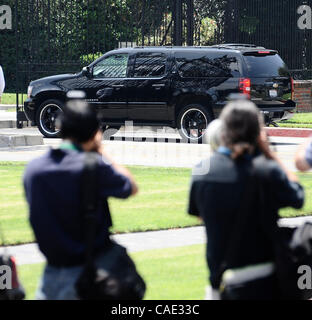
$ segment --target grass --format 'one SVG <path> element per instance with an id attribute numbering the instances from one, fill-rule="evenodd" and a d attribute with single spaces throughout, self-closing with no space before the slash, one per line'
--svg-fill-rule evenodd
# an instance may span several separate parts
<path id="1" fill-rule="evenodd" d="M 312 128 L 312 113 L 298 113 L 294 115 L 292 119 L 285 121 L 280 122 L 277 124 L 281 127 L 298 128 Z"/>
<path id="2" fill-rule="evenodd" d="M 2 96 L 1 100 L 1 104 L 14 105 L 16 105 L 16 93 L 4 93 Z M 19 94 L 19 103 L 20 105 L 24 103 L 24 102 L 27 98 L 27 95 L 25 94 Z"/>
<path id="3" fill-rule="evenodd" d="M 165 229 L 198 225 L 199 220 L 186 214 L 186 210 L 188 190 L 190 175 L 190 169 L 130 167 L 140 186 L 140 192 L 138 196 L 134 198 L 126 200 L 121 200 L 111 199 L 110 202 L 111 211 L 114 224 L 113 232 L 120 233 L 135 231 L 141 231 Z M 22 185 L 22 175 L 25 167 L 25 163 L 8 163 L 2 162 L 0 165 L 0 219 L 6 238 L 7 244 L 18 244 L 32 242 L 34 238 L 28 223 L 28 218 L 27 207 L 24 197 Z"/>
<path id="4" fill-rule="evenodd" d="M 146 300 L 203 300 L 205 293 L 205 287 L 208 283 L 208 272 L 205 259 L 205 245 L 192 245 L 192 246 L 164 249 L 150 250 L 130 254 L 135 262 L 138 269 L 147 284 L 147 289 L 145 297 Z M 25 288 L 27 296 L 26 298 L 31 300 L 34 299 L 36 290 L 45 264 L 21 265 L 18 270 L 21 281 Z"/>
<path id="5" fill-rule="evenodd" d="M 115 199 L 111 199 L 110 203 L 112 210 L 115 223 L 114 232 L 126 232 L 165 229 L 188 226 L 198 224 L 198 220 L 191 217 L 186 214 L 187 205 L 186 201 L 188 194 L 188 189 L 191 171 L 189 169 L 163 168 L 131 167 L 131 171 L 136 178 L 140 187 L 140 193 L 137 197 L 131 198 L 126 201 L 122 201 Z"/>
<path id="6" fill-rule="evenodd" d="M 312 215 L 312 173 L 299 173 L 298 176 L 302 185 L 304 186 L 305 190 L 305 203 L 303 208 L 299 210 L 297 210 L 290 208 L 286 208 L 280 211 L 280 215 L 283 217 L 294 217 L 299 216 Z"/>
<path id="7" fill-rule="evenodd" d="M 128 232 L 166 229 L 192 226 L 201 224 L 198 219 L 190 216 L 186 214 L 190 173 L 190 169 L 170 168 L 130 167 L 140 187 L 140 192 L 137 197 L 126 200 L 110 199 L 110 205 L 114 226 L 112 231 L 115 233 L 123 233 Z M 24 197 L 22 185 L 22 175 L 25 167 L 25 163 L 20 163 L 0 162 L 0 222 L 4 231 L 7 244 L 18 244 L 32 242 L 35 240 L 28 222 L 27 206 Z M 298 211 L 288 208 L 281 211 L 282 217 L 289 217 L 312 214 L 312 173 L 299 174 L 300 179 L 306 190 L 306 202 L 304 208 Z"/>

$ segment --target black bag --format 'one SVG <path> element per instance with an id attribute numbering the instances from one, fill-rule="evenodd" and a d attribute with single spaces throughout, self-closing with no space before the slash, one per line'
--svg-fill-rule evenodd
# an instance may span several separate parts
<path id="1" fill-rule="evenodd" d="M 300 266 L 308 266 L 312 271 L 312 224 L 308 222 L 296 228 L 279 227 L 275 249 L 276 257 L 275 263 L 277 275 L 282 294 L 282 299 L 301 300 L 307 300 L 312 298 L 312 288 L 311 290 L 312 283 L 308 283 L 305 289 L 299 287 L 298 280 L 302 275 L 298 273 Z"/>
<path id="2" fill-rule="evenodd" d="M 279 294 L 279 298 L 285 300 L 309 300 L 312 296 L 312 289 L 299 289 L 298 281 L 301 275 L 298 272 L 300 266 L 308 266 L 312 270 L 312 223 L 306 223 L 296 228 L 286 227 L 279 227 L 275 230 L 271 230 L 269 235 L 274 246 L 275 258 L 275 271 L 278 283 L 280 293 Z M 265 186 L 259 183 L 260 207 L 261 213 L 266 211 L 264 192 Z"/>
<path id="3" fill-rule="evenodd" d="M 146 290 L 146 286 L 144 281 L 137 271 L 134 263 L 127 253 L 125 248 L 111 240 L 106 250 L 100 254 L 95 258 L 93 253 L 95 240 L 96 228 L 96 217 L 95 213 L 97 208 L 97 172 L 98 158 L 96 154 L 92 153 L 86 153 L 85 168 L 83 176 L 82 195 L 84 212 L 86 223 L 86 263 L 83 271 L 76 282 L 76 288 L 79 298 L 83 300 L 142 300 Z"/>
<path id="4" fill-rule="evenodd" d="M 279 294 L 277 278 L 275 273 L 271 274 L 262 278 L 258 278 L 250 281 L 242 282 L 237 285 L 226 285 L 224 289 L 222 290 L 221 295 L 221 299 L 224 300 L 273 300 L 277 299 Z"/>

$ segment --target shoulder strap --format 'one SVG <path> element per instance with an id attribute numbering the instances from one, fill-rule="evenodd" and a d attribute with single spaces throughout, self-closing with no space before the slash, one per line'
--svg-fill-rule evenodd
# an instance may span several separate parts
<path id="1" fill-rule="evenodd" d="M 90 266 L 93 262 L 93 254 L 95 241 L 96 231 L 96 212 L 98 204 L 97 181 L 98 158 L 96 153 L 88 152 L 85 155 L 84 169 L 82 177 L 82 207 L 85 223 L 86 254 L 86 264 Z"/>

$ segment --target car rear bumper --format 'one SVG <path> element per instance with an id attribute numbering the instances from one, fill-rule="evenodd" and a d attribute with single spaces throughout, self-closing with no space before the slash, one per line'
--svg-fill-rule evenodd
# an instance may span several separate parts
<path id="1" fill-rule="evenodd" d="M 277 100 L 273 101 L 255 100 L 251 100 L 251 102 L 255 103 L 260 110 L 260 111 L 266 115 L 269 115 L 271 119 L 280 120 L 289 113 L 290 113 L 294 112 L 296 108 L 296 104 L 295 102 L 291 100 L 283 101 Z M 221 103 L 215 104 L 213 109 L 216 116 L 217 115 L 218 116 L 221 112 L 222 110 L 228 102 L 223 102 Z"/>
<path id="2" fill-rule="evenodd" d="M 273 100 L 251 99 L 251 101 L 257 105 L 260 110 L 263 110 L 270 109 L 270 111 L 285 111 L 294 110 L 296 107 L 296 103 L 292 100 Z"/>
<path id="3" fill-rule="evenodd" d="M 291 100 L 287 100 L 286 102 L 276 101 L 269 101 L 267 102 L 261 101 L 261 103 L 257 104 L 258 107 L 264 115 L 266 119 L 267 118 L 268 118 L 274 121 L 286 120 L 291 118 L 296 108 L 296 104 L 295 102 Z"/>

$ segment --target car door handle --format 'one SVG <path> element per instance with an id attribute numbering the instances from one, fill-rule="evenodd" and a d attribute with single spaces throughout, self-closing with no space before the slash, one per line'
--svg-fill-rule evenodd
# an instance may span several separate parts
<path id="1" fill-rule="evenodd" d="M 165 84 L 153 84 L 152 87 L 157 88 L 165 87 Z"/>
<path id="2" fill-rule="evenodd" d="M 112 88 L 122 88 L 125 86 L 123 85 L 112 85 Z"/>

